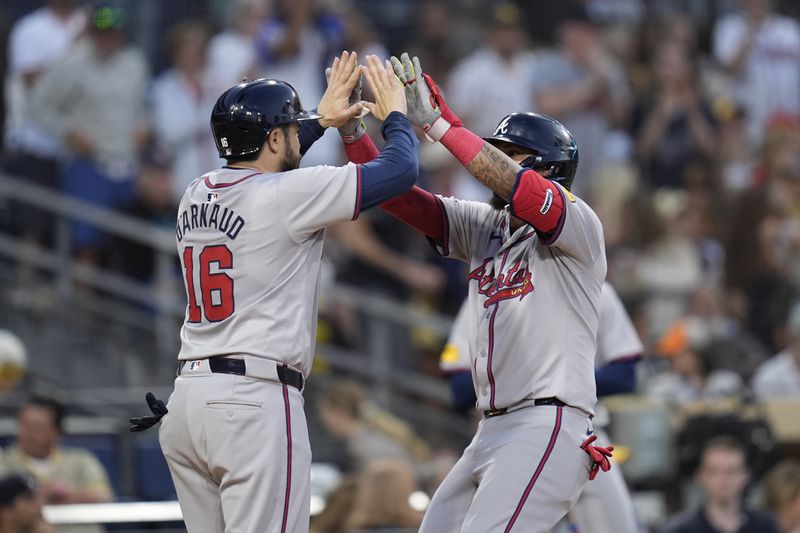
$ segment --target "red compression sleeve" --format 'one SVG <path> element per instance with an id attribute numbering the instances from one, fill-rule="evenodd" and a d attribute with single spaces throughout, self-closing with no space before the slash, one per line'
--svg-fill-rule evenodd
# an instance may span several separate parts
<path id="1" fill-rule="evenodd" d="M 445 240 L 445 217 L 439 202 L 433 194 L 414 185 L 410 191 L 380 204 L 381 209 L 413 228 L 421 232 L 436 241 L 441 242 Z"/>
<path id="2" fill-rule="evenodd" d="M 541 233 L 548 233 L 556 229 L 563 217 L 565 208 L 563 195 L 559 187 L 533 170 L 525 168 L 518 174 L 517 179 L 511 194 L 510 203 L 512 215 L 518 217 L 531 225 Z"/>
<path id="3" fill-rule="evenodd" d="M 351 143 L 344 143 L 345 151 L 349 161 L 358 164 L 366 163 L 376 158 L 380 153 L 371 138 L 366 133 L 357 140 Z"/>
<path id="4" fill-rule="evenodd" d="M 451 126 L 439 141 L 466 167 L 476 156 L 480 151 L 483 146 L 485 141 L 466 128 L 455 126 Z"/>

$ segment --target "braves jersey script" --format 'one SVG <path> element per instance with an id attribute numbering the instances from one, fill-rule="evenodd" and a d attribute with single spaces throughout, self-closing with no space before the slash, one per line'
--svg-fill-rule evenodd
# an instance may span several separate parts
<path id="1" fill-rule="evenodd" d="M 357 165 L 349 164 L 343 167 L 316 166 L 279 173 L 262 174 L 252 169 L 223 168 L 209 173 L 190 184 L 180 202 L 176 233 L 188 299 L 185 321 L 180 333 L 182 345 L 179 360 L 192 360 L 217 355 L 247 354 L 284 363 L 308 375 L 315 347 L 320 270 L 325 226 L 356 217 L 359 210 L 359 181 Z"/>
<path id="2" fill-rule="evenodd" d="M 564 198 L 564 215 L 546 243 L 530 225 L 524 224 L 511 233 L 509 210 L 497 211 L 487 204 L 440 197 L 447 225 L 444 242 L 436 246 L 442 255 L 467 261 L 470 265 L 467 319 L 473 381 L 480 410 L 499 409 L 527 399 L 555 397 L 590 414 L 596 402 L 594 368 L 597 339 L 600 291 L 606 274 L 605 250 L 601 222 L 588 205 L 559 186 Z"/>

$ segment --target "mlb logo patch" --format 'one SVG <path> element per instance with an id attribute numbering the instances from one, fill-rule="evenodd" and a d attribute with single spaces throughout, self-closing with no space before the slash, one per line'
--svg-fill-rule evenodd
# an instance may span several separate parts
<path id="1" fill-rule="evenodd" d="M 189 370 L 196 370 L 200 369 L 201 365 L 201 361 L 197 360 L 193 361 L 191 361 L 189 365 Z"/>
<path id="2" fill-rule="evenodd" d="M 209 202 L 214 202 L 218 200 L 219 198 L 219 193 L 215 192 L 210 192 L 212 193 L 208 193 L 207 200 Z"/>

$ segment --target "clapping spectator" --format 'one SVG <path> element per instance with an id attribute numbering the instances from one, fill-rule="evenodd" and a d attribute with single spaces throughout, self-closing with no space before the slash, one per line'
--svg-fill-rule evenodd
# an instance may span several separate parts
<path id="1" fill-rule="evenodd" d="M 766 123 L 775 112 L 782 111 L 796 115 L 800 114 L 800 26 L 796 20 L 779 15 L 774 11 L 773 0 L 741 0 L 741 10 L 718 20 L 714 26 L 713 45 L 714 55 L 734 80 L 734 88 L 736 95 L 746 108 L 751 141 L 757 142 L 762 139 Z"/>
<path id="2" fill-rule="evenodd" d="M 575 187 L 580 191 L 591 186 L 591 180 L 597 168 L 605 159 L 606 142 L 609 134 L 616 127 L 626 122 L 629 112 L 630 88 L 624 69 L 607 48 L 600 32 L 584 14 L 565 20 L 558 29 L 558 48 L 550 53 L 543 54 L 537 64 L 534 76 L 534 110 L 554 117 L 561 121 L 573 135 L 580 148 L 581 161 L 575 181 Z"/>
<path id="3" fill-rule="evenodd" d="M 743 499 L 743 494 L 749 479 L 745 449 L 737 440 L 727 436 L 719 436 L 709 441 L 703 449 L 696 477 L 705 494 L 705 503 L 698 509 L 688 511 L 672 520 L 664 529 L 664 533 L 780 533 L 771 517 L 766 513 L 746 508 Z"/>
<path id="4" fill-rule="evenodd" d="M 208 67 L 207 49 L 210 31 L 202 22 L 191 20 L 178 22 L 170 31 L 166 41 L 173 67 L 157 78 L 153 85 L 153 105 L 152 120 L 155 137 L 155 145 L 172 156 L 171 174 L 172 198 L 177 203 L 189 183 L 205 173 L 221 165 L 208 124 L 212 108 L 217 98 L 229 85 L 216 77 L 216 73 Z"/>
<path id="5" fill-rule="evenodd" d="M 717 135 L 710 107 L 702 96 L 692 58 L 687 49 L 675 43 L 665 42 L 655 52 L 652 63 L 654 78 L 651 94 L 643 101 L 638 103 L 633 122 L 637 156 L 641 167 L 643 180 L 655 188 L 662 187 L 685 187 L 684 176 L 688 162 L 697 157 L 711 158 L 717 148 Z"/>
<path id="6" fill-rule="evenodd" d="M 800 304 L 796 304 L 792 309 L 787 320 L 787 330 L 788 342 L 786 348 L 763 363 L 757 370 L 753 378 L 752 387 L 757 398 L 764 400 L 780 398 L 800 400 Z"/>
<path id="7" fill-rule="evenodd" d="M 119 208 L 129 203 L 133 196 L 133 181 L 138 164 L 139 152 L 147 138 L 144 108 L 144 94 L 148 76 L 148 69 L 142 52 L 126 43 L 125 30 L 127 13 L 120 8 L 102 4 L 93 11 L 89 20 L 89 37 L 66 58 L 44 74 L 37 85 L 32 98 L 32 117 L 47 130 L 58 133 L 70 151 L 71 159 L 62 176 L 62 187 L 67 194 L 89 203 L 108 208 Z M 74 222 L 72 226 L 72 240 L 82 263 L 100 263 L 108 237 L 95 227 L 82 222 Z"/>

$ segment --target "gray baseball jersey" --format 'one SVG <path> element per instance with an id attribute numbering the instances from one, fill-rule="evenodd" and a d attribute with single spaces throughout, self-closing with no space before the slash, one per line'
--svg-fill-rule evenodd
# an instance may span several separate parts
<path id="1" fill-rule="evenodd" d="M 644 350 L 642 343 L 622 302 L 611 284 L 604 282 L 601 288 L 599 310 L 599 322 L 595 366 L 598 368 L 609 363 L 639 356 Z M 469 329 L 467 301 L 465 301 L 458 311 L 440 359 L 440 369 L 445 372 L 468 371 L 472 368 L 467 338 Z"/>
<path id="2" fill-rule="evenodd" d="M 357 165 L 350 164 L 342 167 L 318 166 L 271 174 L 263 174 L 251 169 L 225 168 L 211 172 L 191 183 L 180 202 L 176 233 L 189 303 L 180 336 L 182 344 L 179 359 L 192 360 L 227 354 L 253 355 L 286 364 L 308 375 L 315 347 L 320 270 L 325 227 L 336 222 L 355 218 L 359 210 L 359 183 Z"/>
<path id="3" fill-rule="evenodd" d="M 592 415 L 596 400 L 593 368 L 597 344 L 599 297 L 606 272 L 606 261 L 602 227 L 597 216 L 587 204 L 559 186 L 564 198 L 565 214 L 546 242 L 527 224 L 510 232 L 510 212 L 496 210 L 487 204 L 439 197 L 446 218 L 445 242 L 436 244 L 440 254 L 469 262 L 470 267 L 467 318 L 469 351 L 472 357 L 472 373 L 480 410 L 498 409 L 512 405 L 526 398 L 555 397 Z"/>
<path id="4" fill-rule="evenodd" d="M 602 287 L 600 302 L 600 327 L 598 331 L 596 366 L 600 367 L 613 362 L 640 356 L 644 350 L 641 340 L 622 302 L 612 285 L 606 282 Z"/>

